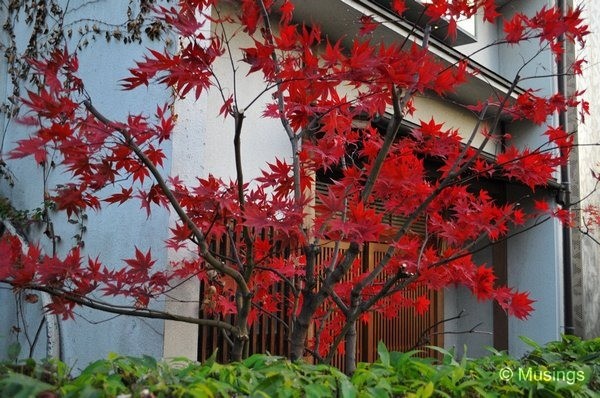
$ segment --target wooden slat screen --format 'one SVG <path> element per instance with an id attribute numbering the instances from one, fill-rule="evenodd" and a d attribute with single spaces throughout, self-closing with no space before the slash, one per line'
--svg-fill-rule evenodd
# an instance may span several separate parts
<path id="1" fill-rule="evenodd" d="M 288 332 L 286 326 L 290 324 L 290 303 L 284 302 L 272 316 L 259 313 L 258 318 L 249 330 L 249 340 L 246 352 L 250 355 L 257 353 L 269 353 L 275 355 L 287 356 L 289 352 L 289 343 L 287 339 Z M 203 361 L 208 358 L 218 349 L 216 359 L 220 362 L 228 362 L 230 357 L 230 345 L 222 331 L 210 327 L 199 326 L 198 343 L 198 360 Z M 233 258 L 231 241 L 226 236 L 219 240 L 211 242 L 211 250 L 228 258 Z M 292 297 L 288 287 L 282 282 L 272 287 L 273 296 L 281 294 L 287 297 Z M 208 287 L 201 283 L 200 290 L 200 302 L 202 302 Z M 230 323 L 234 322 L 234 316 L 227 316 L 222 319 Z M 289 252 L 289 248 L 281 248 L 280 255 L 284 255 Z M 206 316 L 201 309 L 199 316 L 204 317 Z M 283 320 L 285 324 L 277 320 Z"/>
<path id="2" fill-rule="evenodd" d="M 396 228 L 400 228 L 403 224 L 407 217 L 398 216 L 385 211 L 383 204 L 379 200 L 371 206 L 379 213 L 384 214 L 383 218 L 383 222 L 391 226 Z M 409 231 L 411 233 L 423 235 L 425 234 L 425 225 L 422 219 L 420 219 L 413 223 L 410 227 Z M 317 181 L 315 184 L 315 192 L 326 195 L 328 190 L 328 183 L 321 181 Z M 315 195 L 315 203 L 316 205 L 320 204 L 319 196 Z"/>
<path id="3" fill-rule="evenodd" d="M 443 292 L 427 291 L 423 286 L 405 293 L 407 298 L 414 298 L 426 294 L 431 302 L 430 310 L 424 315 L 418 315 L 412 307 L 400 310 L 396 317 L 389 319 L 378 313 L 373 313 L 371 322 L 357 324 L 357 360 L 372 362 L 378 358 L 376 349 L 378 341 L 383 341 L 390 351 L 405 351 L 414 346 L 427 328 L 443 319 Z M 269 352 L 274 355 L 288 356 L 289 352 L 288 332 L 284 324 L 278 321 L 275 317 L 290 323 L 290 305 L 286 303 L 272 316 L 261 314 L 250 330 L 248 354 Z M 228 362 L 230 355 L 230 347 L 224 334 L 216 329 L 199 326 L 198 360 L 206 360 L 218 347 L 217 361 Z M 364 245 L 360 255 L 363 269 L 354 271 L 358 273 L 371 269 L 379 262 L 387 249 L 387 245 L 379 243 L 369 243 Z M 228 258 L 232 258 L 232 249 L 230 241 L 226 236 L 212 243 L 212 250 Z M 332 242 L 322 245 L 318 258 L 319 265 L 323 265 L 333 255 L 335 244 Z M 443 346 L 443 324 L 440 324 L 428 344 Z M 283 282 L 273 288 L 273 294 L 291 295 L 288 288 Z M 399 226 L 404 222 L 404 218 L 398 216 L 386 215 L 388 223 L 393 226 Z M 411 233 L 424 234 L 425 226 L 420 220 L 411 226 Z M 343 370 L 344 356 L 336 353 L 331 363 Z M 341 257 L 350 244 L 340 242 L 338 248 Z M 327 185 L 318 181 L 316 187 L 317 191 L 326 192 Z M 200 301 L 202 302 L 207 286 L 200 285 Z M 290 252 L 288 248 L 280 248 L 280 256 Z M 222 320 L 229 322 L 233 322 L 233 317 L 229 316 Z M 375 208 L 383 212 L 382 206 L 376 203 Z M 357 275 L 347 275 L 344 280 L 348 280 Z M 436 354 L 433 352 L 424 352 L 423 356 Z M 380 278 L 386 278 L 384 273 Z"/>
<path id="4" fill-rule="evenodd" d="M 372 319 L 369 323 L 357 323 L 357 361 L 374 362 L 377 358 L 377 343 L 382 340 L 390 351 L 408 351 L 418 343 L 426 330 L 439 321 L 443 319 L 443 293 L 429 290 L 424 287 L 419 287 L 413 290 L 407 290 L 404 296 L 410 299 L 414 299 L 425 294 L 431 302 L 430 310 L 424 315 L 418 315 L 413 307 L 402 308 L 395 317 L 389 318 L 377 312 L 372 312 Z M 371 243 L 365 245 L 362 255 L 363 259 L 363 271 L 372 270 L 383 257 L 388 246 L 383 244 Z M 442 323 L 435 330 L 436 334 L 431 335 L 427 345 L 443 345 Z M 322 259 L 326 260 L 332 255 L 335 243 L 331 242 L 322 246 Z M 337 353 L 332 360 L 333 365 L 344 371 L 344 354 Z M 438 355 L 435 351 L 425 350 L 417 355 L 423 357 Z M 348 247 L 349 243 L 339 243 L 340 257 Z M 349 274 L 342 280 L 346 280 L 357 275 Z M 385 273 L 379 276 L 379 280 L 385 279 Z"/>
<path id="5" fill-rule="evenodd" d="M 437 322 L 443 319 L 443 292 L 437 292 L 430 290 L 423 286 L 404 291 L 404 297 L 414 299 L 425 294 L 431 302 L 430 309 L 426 314 L 418 315 L 413 307 L 402 308 L 395 317 L 389 318 L 379 313 L 374 313 L 372 321 L 369 325 L 369 336 L 366 340 L 370 342 L 366 348 L 367 352 L 366 360 L 371 362 L 377 359 L 376 345 L 378 341 L 384 341 L 389 351 L 408 351 L 417 344 L 425 331 Z M 387 245 L 373 243 L 369 243 L 367 251 L 369 266 L 372 267 L 382 259 L 387 249 Z M 443 334 L 438 333 L 432 335 L 428 345 L 436 345 L 443 346 Z M 433 353 L 423 352 L 418 356 L 427 356 Z M 441 324 L 435 332 L 441 332 Z M 386 278 L 384 273 L 382 279 Z"/>
<path id="6" fill-rule="evenodd" d="M 396 318 L 389 318 L 377 313 L 372 313 L 372 321 L 367 324 L 361 323 L 357 324 L 357 360 L 362 361 L 373 361 L 377 359 L 376 349 L 378 341 L 383 341 L 390 351 L 406 351 L 415 345 L 425 330 L 443 317 L 443 296 L 441 292 L 427 291 L 423 286 L 405 293 L 406 297 L 413 298 L 426 294 L 432 303 L 429 312 L 424 315 L 418 315 L 413 308 L 401 309 Z M 287 339 L 287 331 L 284 325 L 273 317 L 261 314 L 250 330 L 250 336 L 248 354 L 268 352 L 275 355 L 287 356 L 289 352 L 289 343 Z M 230 347 L 223 333 L 214 328 L 199 326 L 199 346 L 198 359 L 202 361 L 211 356 L 218 347 L 217 359 L 222 362 L 228 362 L 230 354 Z M 363 257 L 363 261 L 365 269 L 372 269 L 381 258 L 387 249 L 387 245 L 372 243 L 366 245 Z M 329 259 L 333 255 L 334 242 L 323 245 L 319 258 L 321 261 Z M 288 305 L 284 305 L 275 315 L 289 324 L 290 320 Z M 214 243 L 215 250 L 225 255 L 230 246 L 226 240 Z M 344 356 L 336 353 L 331 364 L 343 369 Z M 435 345 L 443 345 L 443 335 L 439 333 L 433 335 L 429 343 Z M 282 283 L 274 287 L 273 294 L 278 294 L 283 289 L 283 294 L 289 294 L 285 285 Z M 341 242 L 339 248 L 340 257 L 348 247 L 347 243 Z M 200 298 L 203 298 L 207 287 L 202 284 L 200 288 Z M 233 316 L 224 317 L 224 321 L 233 322 Z M 345 281 L 357 275 L 347 275 Z M 423 356 L 432 354 L 423 352 Z"/>

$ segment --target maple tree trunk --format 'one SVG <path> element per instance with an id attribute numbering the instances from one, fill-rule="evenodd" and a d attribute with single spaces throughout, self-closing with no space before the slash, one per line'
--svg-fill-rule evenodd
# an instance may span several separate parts
<path id="1" fill-rule="evenodd" d="M 245 350 L 244 349 L 249 337 L 248 324 L 248 318 L 251 306 L 251 296 L 246 296 L 241 293 L 237 293 L 238 311 L 236 318 L 236 326 L 239 331 L 238 335 L 234 337 L 233 342 L 234 342 L 231 355 L 231 361 L 241 361 L 244 357 Z"/>
<path id="2" fill-rule="evenodd" d="M 293 323 L 293 330 L 290 339 L 290 358 L 293 360 L 300 360 L 304 355 L 305 347 L 309 329 L 312 318 L 317 308 L 317 304 L 316 295 L 309 293 L 305 293 L 302 307 L 300 312 Z"/>
<path id="3" fill-rule="evenodd" d="M 247 340 L 240 337 L 237 337 L 233 339 L 233 347 L 231 353 L 231 361 L 234 362 L 241 361 L 243 358 L 244 349 L 245 343 Z"/>
<path id="4" fill-rule="evenodd" d="M 356 321 L 352 321 L 349 329 L 345 336 L 344 345 L 345 343 L 345 357 L 344 362 L 345 368 L 345 372 L 348 376 L 355 372 L 356 366 L 356 361 L 357 359 L 356 354 L 357 336 Z"/>
<path id="5" fill-rule="evenodd" d="M 293 323 L 293 327 L 290 339 L 290 359 L 297 360 L 303 357 L 306 346 L 306 341 L 310 325 L 317 309 L 324 301 L 327 296 L 327 291 L 341 279 L 348 269 L 359 252 L 359 246 L 353 242 L 347 250 L 343 260 L 333 270 L 323 282 L 318 292 L 314 294 L 313 290 L 316 286 L 316 280 L 311 276 L 314 269 L 315 252 L 311 250 L 305 250 L 307 261 L 306 286 L 303 292 L 303 300 L 300 312 Z"/>

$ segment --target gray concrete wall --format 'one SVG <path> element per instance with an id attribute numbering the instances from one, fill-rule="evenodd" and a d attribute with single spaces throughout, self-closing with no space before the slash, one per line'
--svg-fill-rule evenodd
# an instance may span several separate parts
<path id="1" fill-rule="evenodd" d="M 577 129 L 577 142 L 580 146 L 576 150 L 572 165 L 573 176 L 578 177 L 573 188 L 576 197 L 584 199 L 579 207 L 585 207 L 589 205 L 600 206 L 600 192 L 593 192 L 597 181 L 591 176 L 591 170 L 600 171 L 600 161 L 599 148 L 593 144 L 600 144 L 600 119 L 598 115 L 600 104 L 600 2 L 575 0 L 576 5 L 583 6 L 584 14 L 591 32 L 586 41 L 586 48 L 582 50 L 578 48 L 575 55 L 579 58 L 584 57 L 587 61 L 583 76 L 576 79 L 577 90 L 586 90 L 584 97 L 590 104 L 591 114 L 585 118 L 585 122 L 579 118 L 578 124 L 571 129 Z M 576 264 L 575 273 L 575 319 L 577 328 L 576 332 L 586 338 L 600 337 L 600 277 L 600 245 L 595 241 L 600 241 L 600 233 L 596 231 L 591 233 L 593 239 L 585 235 L 576 236 L 575 254 L 580 262 Z"/>

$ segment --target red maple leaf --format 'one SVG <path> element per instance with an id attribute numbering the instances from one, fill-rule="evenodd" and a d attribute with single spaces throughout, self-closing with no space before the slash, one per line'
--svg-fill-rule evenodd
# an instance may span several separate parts
<path id="1" fill-rule="evenodd" d="M 104 200 L 105 202 L 122 204 L 124 203 L 132 197 L 133 188 L 126 188 L 120 187 L 122 188 L 120 193 L 116 193 L 112 195 L 105 199 Z"/>
<path id="2" fill-rule="evenodd" d="M 391 9 L 399 15 L 402 15 L 406 10 L 407 8 L 404 0 L 393 0 L 391 4 Z"/>
<path id="3" fill-rule="evenodd" d="M 145 254 L 139 250 L 136 245 L 135 250 L 135 257 L 130 259 L 124 259 L 123 261 L 133 269 L 141 271 L 147 271 L 155 264 L 156 260 L 152 260 L 151 249 Z"/>
<path id="4" fill-rule="evenodd" d="M 530 299 L 528 293 L 520 292 L 514 292 L 511 288 L 503 287 L 496 290 L 495 298 L 498 303 L 509 315 L 513 315 L 519 319 L 527 319 L 527 318 L 533 310 L 532 304 L 536 301 Z"/>
<path id="5" fill-rule="evenodd" d="M 292 19 L 292 15 L 295 8 L 294 4 L 289 0 L 285 0 L 283 4 L 280 7 L 281 16 L 280 21 L 283 25 L 289 23 Z"/>
<path id="6" fill-rule="evenodd" d="M 242 5 L 240 17 L 240 20 L 245 29 L 249 34 L 253 34 L 256 30 L 259 21 L 261 16 L 261 12 L 258 5 L 256 1 L 252 0 L 242 0 Z"/>
<path id="7" fill-rule="evenodd" d="M 421 295 L 414 300 L 414 306 L 417 313 L 417 314 L 422 315 L 426 313 L 429 309 L 431 303 L 429 299 L 426 295 Z"/>
<path id="8" fill-rule="evenodd" d="M 46 149 L 47 140 L 39 136 L 35 136 L 28 139 L 19 140 L 16 148 L 10 151 L 9 156 L 10 159 L 14 159 L 23 158 L 29 156 L 33 156 L 37 164 L 44 164 L 46 161 L 47 152 Z"/>
<path id="9" fill-rule="evenodd" d="M 525 35 L 525 28 L 523 22 L 524 18 L 522 14 L 516 13 L 511 19 L 504 22 L 504 31 L 506 34 L 505 38 L 507 42 L 512 43 L 517 43 L 524 39 Z"/>
<path id="10" fill-rule="evenodd" d="M 542 213 L 548 213 L 550 210 L 550 206 L 548 202 L 544 200 L 535 200 L 534 203 L 534 208 L 538 211 Z"/>
<path id="11" fill-rule="evenodd" d="M 494 283 L 496 279 L 492 269 L 484 266 L 477 267 L 474 277 L 473 284 L 471 289 L 476 296 L 478 300 L 488 300 L 493 298 L 495 290 L 494 289 Z"/>
<path id="12" fill-rule="evenodd" d="M 379 23 L 373 19 L 373 17 L 369 15 L 363 15 L 360 19 L 360 25 L 359 34 L 362 35 L 366 35 L 373 32 L 379 25 Z"/>
<path id="13" fill-rule="evenodd" d="M 221 314 L 226 315 L 231 314 L 235 314 L 237 313 L 237 309 L 235 304 L 231 299 L 227 297 L 222 295 L 218 295 L 216 300 L 217 302 L 218 310 Z"/>
<path id="14" fill-rule="evenodd" d="M 497 10 L 497 6 L 495 0 L 487 0 L 484 4 L 484 21 L 495 22 L 497 18 L 501 15 Z"/>

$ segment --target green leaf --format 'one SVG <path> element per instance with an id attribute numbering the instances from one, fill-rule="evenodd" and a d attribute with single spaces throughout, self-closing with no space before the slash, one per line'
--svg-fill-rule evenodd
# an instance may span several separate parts
<path id="1" fill-rule="evenodd" d="M 242 361 L 243 365 L 248 368 L 254 369 L 258 369 L 263 368 L 266 362 L 266 357 L 263 355 L 259 354 L 255 354 L 251 356 Z"/>
<path id="2" fill-rule="evenodd" d="M 218 349 L 219 348 L 215 349 L 211 356 L 204 362 L 204 365 L 210 367 L 216 362 L 217 352 L 218 354 Z"/>
<path id="3" fill-rule="evenodd" d="M 428 382 L 424 387 L 422 393 L 422 397 L 424 398 L 428 398 L 432 396 L 434 391 L 434 386 L 432 382 Z"/>
<path id="4" fill-rule="evenodd" d="M 12 343 L 8 346 L 7 353 L 8 360 L 12 362 L 16 362 L 18 359 L 22 349 L 21 345 L 18 341 L 13 343 Z"/>
<path id="5" fill-rule="evenodd" d="M 316 384 L 310 384 L 306 386 L 305 385 L 303 397 L 304 396 L 308 398 L 315 398 L 330 397 L 331 395 L 331 391 L 324 386 Z"/>
<path id="6" fill-rule="evenodd" d="M 525 336 L 519 336 L 519 337 L 523 342 L 532 347 L 538 349 L 542 348 L 538 343 L 529 338 Z"/>
<path id="7" fill-rule="evenodd" d="M 172 357 L 167 360 L 169 364 L 179 366 L 180 364 L 185 365 L 187 365 L 191 363 L 192 362 L 189 358 L 185 357 L 177 356 L 179 357 Z"/>
<path id="8" fill-rule="evenodd" d="M 192 387 L 187 389 L 186 390 L 186 396 L 190 396 L 200 398 L 210 398 L 214 397 L 214 395 L 212 391 L 207 387 L 203 385 L 196 385 Z"/>
<path id="9" fill-rule="evenodd" d="M 444 355 L 443 360 L 443 364 L 446 365 L 458 365 L 458 363 L 454 358 L 454 353 L 453 349 L 449 350 L 444 349 L 444 348 L 433 346 L 427 346 L 427 348 L 437 351 L 443 354 Z"/>
<path id="10" fill-rule="evenodd" d="M 93 387 L 89 385 L 85 385 L 82 390 L 77 391 L 71 395 L 69 395 L 70 397 L 85 398 L 102 398 L 106 395 L 105 394 Z"/>
<path id="11" fill-rule="evenodd" d="M 600 352 L 595 352 L 583 356 L 578 359 L 578 361 L 583 362 L 593 362 L 600 358 Z"/>
<path id="12" fill-rule="evenodd" d="M 353 384 L 344 376 L 343 376 L 340 381 L 340 396 L 346 398 L 353 398 L 357 397 L 358 393 L 357 390 Z"/>
<path id="13" fill-rule="evenodd" d="M 285 380 L 283 375 L 276 373 L 269 376 L 262 380 L 256 388 L 255 392 L 261 392 L 267 394 L 267 396 L 284 396 L 282 388 L 285 384 Z"/>
<path id="14" fill-rule="evenodd" d="M 54 391 L 54 387 L 41 381 L 37 380 L 33 378 L 19 373 L 9 372 L 8 375 L 3 375 L 0 379 L 0 397 L 25 398 L 35 397 L 39 394 L 46 391 Z"/>
<path id="15" fill-rule="evenodd" d="M 379 341 L 377 346 L 377 350 L 380 360 L 383 365 L 387 367 L 390 366 L 390 354 L 387 348 L 383 342 L 384 341 Z"/>

